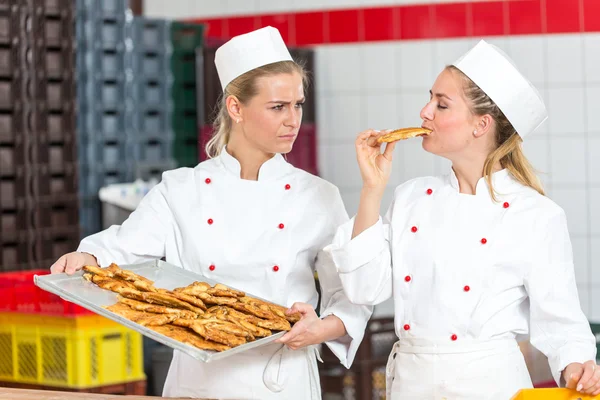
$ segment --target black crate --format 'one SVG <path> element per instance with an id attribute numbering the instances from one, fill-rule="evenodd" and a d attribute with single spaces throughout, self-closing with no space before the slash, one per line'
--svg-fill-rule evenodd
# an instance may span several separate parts
<path id="1" fill-rule="evenodd" d="M 68 225 L 41 231 L 35 231 L 31 232 L 28 241 L 28 246 L 31 251 L 31 257 L 28 262 L 37 264 L 44 263 L 47 268 L 62 255 L 75 251 L 78 247 L 80 235 L 80 229 L 78 225 Z"/>
<path id="2" fill-rule="evenodd" d="M 34 230 L 47 229 L 55 227 L 63 227 L 77 225 L 79 224 L 79 199 L 75 192 L 70 195 L 63 195 L 40 198 L 36 198 L 32 204 L 27 227 Z"/>
<path id="3" fill-rule="evenodd" d="M 69 170 L 68 169 L 70 165 L 74 165 L 77 161 L 77 148 L 75 143 L 56 143 L 52 144 L 47 144 L 48 165 L 49 165 L 50 174 L 55 175 L 68 174 Z"/>
<path id="4" fill-rule="evenodd" d="M 52 79 L 69 81 L 67 80 L 74 80 L 75 72 L 74 57 L 73 48 L 64 48 L 62 49 L 52 50 L 50 49 L 45 52 L 45 61 L 42 67 L 45 71 L 47 78 Z"/>
<path id="5" fill-rule="evenodd" d="M 5 6 L 0 9 L 0 44 L 7 45 L 12 45 L 15 40 L 19 37 L 18 29 L 18 25 L 19 21 L 16 17 L 18 13 L 18 7 L 14 6 L 6 6 L 6 0 L 1 3 Z"/>
<path id="6" fill-rule="evenodd" d="M 21 85 L 21 79 L 14 79 L 12 80 L 0 80 L 0 110 L 13 110 L 19 106 L 21 97 L 20 95 Z"/>
<path id="7" fill-rule="evenodd" d="M 48 81 L 45 88 L 47 95 L 47 107 L 49 111 L 69 111 L 74 108 L 75 92 L 75 88 L 72 80 L 62 80 L 60 81 Z M 40 86 L 44 86 L 43 81 Z"/>
<path id="8" fill-rule="evenodd" d="M 19 166 L 16 170 L 16 175 L 14 181 L 17 190 L 16 197 L 16 202 L 20 201 L 20 199 L 27 198 L 29 199 L 49 194 L 50 176 L 49 167 L 46 165 L 27 164 L 23 166 Z"/>
<path id="9" fill-rule="evenodd" d="M 30 254 L 28 250 L 28 244 L 26 240 L 11 238 L 0 241 L 0 269 L 2 272 L 17 271 L 22 270 L 21 268 L 25 265 L 30 258 Z"/>
<path id="10" fill-rule="evenodd" d="M 75 123 L 75 114 L 72 110 L 65 112 L 50 112 L 45 114 L 48 137 L 48 141 L 52 143 L 76 142 Z M 1 125 L 1 114 L 0 116 L 0 127 Z"/>
<path id="11" fill-rule="evenodd" d="M 78 173 L 77 164 L 71 164 L 73 165 L 65 164 L 64 167 L 64 172 L 60 174 L 51 174 L 49 180 L 49 190 L 50 196 L 56 196 L 63 195 L 68 196 L 72 193 L 78 193 Z"/>
<path id="12" fill-rule="evenodd" d="M 16 143 L 10 144 L 0 145 L 0 177 L 16 177 L 17 171 L 18 169 L 28 163 L 30 163 L 34 160 L 28 159 L 34 155 L 32 155 L 33 151 L 32 146 L 34 145 L 24 138 L 20 138 Z"/>
<path id="13" fill-rule="evenodd" d="M 55 114 L 44 113 L 36 118 L 38 122 L 35 137 L 36 146 L 35 163 L 48 165 L 50 169 L 50 173 L 64 173 L 65 165 L 77 162 L 77 143 L 74 131 L 67 132 L 65 131 L 60 139 L 56 138 L 55 131 L 51 136 L 49 127 L 50 117 Z M 56 130 L 56 127 L 51 128 Z"/>
<path id="14" fill-rule="evenodd" d="M 22 132 L 22 119 L 15 116 L 15 114 L 11 112 L 0 112 L 0 145 L 5 144 L 15 144 L 17 137 L 19 132 Z"/>
<path id="15" fill-rule="evenodd" d="M 7 176 L 0 178 L 0 209 L 16 209 L 19 199 L 28 198 L 45 199 L 50 197 L 55 198 L 62 196 L 70 196 L 78 192 L 78 170 L 76 162 L 68 163 L 63 162 L 60 168 L 56 168 L 59 172 L 51 172 L 50 165 L 24 165 L 16 167 L 14 176 L 10 177 Z"/>
<path id="16" fill-rule="evenodd" d="M 49 16 L 60 17 L 65 15 L 65 13 L 69 13 L 73 14 L 74 9 L 74 5 L 75 5 L 73 0 L 43 0 L 43 5 L 44 15 Z"/>
<path id="17" fill-rule="evenodd" d="M 26 183 L 23 179 L 19 179 L 19 175 L 15 178 L 10 178 L 8 177 L 0 178 L 0 210 L 15 210 L 17 207 L 18 199 L 25 197 L 26 191 Z M 22 173 L 24 176 L 24 171 Z"/>
<path id="18" fill-rule="evenodd" d="M 75 29 L 75 21 L 73 17 L 72 10 L 66 9 L 61 17 L 47 17 L 44 22 L 44 36 L 45 46 L 49 48 L 73 48 L 75 44 L 74 41 Z"/>
<path id="19" fill-rule="evenodd" d="M 0 236 L 2 241 L 16 241 L 20 231 L 26 229 L 28 220 L 28 213 L 29 209 L 25 201 L 20 201 L 15 209 L 11 210 L 0 210 Z"/>
<path id="20" fill-rule="evenodd" d="M 15 71 L 18 71 L 17 52 L 14 47 L 0 47 L 0 78 L 12 78 Z"/>

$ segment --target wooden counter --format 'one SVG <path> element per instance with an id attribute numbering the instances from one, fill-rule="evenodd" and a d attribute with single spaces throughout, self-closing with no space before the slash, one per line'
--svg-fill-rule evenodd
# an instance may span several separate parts
<path id="1" fill-rule="evenodd" d="M 35 390 L 6 388 L 0 387 L 0 400 L 155 400 L 160 399 L 159 397 L 137 396 L 126 396 L 106 394 L 97 394 L 77 392 L 67 392 L 55 391 Z M 210 400 L 208 399 L 195 399 L 198 400 Z"/>

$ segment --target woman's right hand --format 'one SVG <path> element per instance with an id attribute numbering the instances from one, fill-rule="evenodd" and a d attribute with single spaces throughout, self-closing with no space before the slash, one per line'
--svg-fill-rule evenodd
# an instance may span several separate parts
<path id="1" fill-rule="evenodd" d="M 91 265 L 92 266 L 99 266 L 95 257 L 88 253 L 76 252 L 71 252 L 60 257 L 50 268 L 52 274 L 61 273 L 65 272 L 70 275 L 81 269 L 85 266 Z"/>
<path id="2" fill-rule="evenodd" d="M 363 185 L 364 189 L 377 191 L 383 193 L 388 182 L 391 173 L 393 152 L 396 142 L 388 143 L 383 153 L 381 153 L 381 143 L 377 143 L 376 139 L 382 132 L 374 130 L 367 130 L 360 133 L 357 138 L 355 144 L 357 154 L 357 158 L 363 181 Z"/>

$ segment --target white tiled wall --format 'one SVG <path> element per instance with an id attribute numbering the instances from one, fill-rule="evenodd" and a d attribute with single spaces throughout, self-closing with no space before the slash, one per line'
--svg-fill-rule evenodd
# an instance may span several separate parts
<path id="1" fill-rule="evenodd" d="M 506 51 L 544 96 L 549 112 L 549 120 L 524 143 L 525 152 L 538 170 L 550 197 L 565 209 L 573 244 L 577 280 L 583 309 L 590 318 L 600 322 L 600 34 L 485 38 Z M 361 181 L 355 158 L 353 141 L 357 133 L 366 128 L 382 129 L 420 124 L 419 111 L 429 98 L 428 90 L 443 66 L 453 61 L 475 43 L 476 39 L 372 43 L 316 47 L 316 79 L 319 134 L 319 164 L 322 176 L 340 187 L 348 212 L 352 215 L 357 209 Z M 180 0 L 166 3 L 161 0 L 145 0 L 145 13 L 150 16 L 179 18 L 331 8 L 424 2 L 432 1 L 394 0 Z M 419 140 L 403 142 L 396 148 L 393 173 L 383 206 L 388 207 L 395 186 L 413 177 L 442 173 L 449 168 L 448 162 L 422 151 Z M 389 303 L 377 309 L 378 314 L 389 314 L 392 307 Z"/>

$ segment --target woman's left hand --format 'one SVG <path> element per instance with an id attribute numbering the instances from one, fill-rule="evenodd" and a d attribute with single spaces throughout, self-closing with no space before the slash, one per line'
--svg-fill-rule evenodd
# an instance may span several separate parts
<path id="1" fill-rule="evenodd" d="M 572 363 L 567 366 L 563 372 L 563 379 L 565 380 L 567 389 L 568 388 L 574 389 L 581 393 L 589 394 L 595 396 L 600 394 L 600 368 L 597 366 L 595 361 L 590 360 L 583 364 L 579 363 Z"/>
<path id="2" fill-rule="evenodd" d="M 295 323 L 291 330 L 275 342 L 286 344 L 290 349 L 295 350 L 303 348 L 307 346 L 317 344 L 322 342 L 323 328 L 323 321 L 319 318 L 311 305 L 297 302 L 287 311 L 287 314 L 291 314 L 297 312 L 301 313 L 301 320 Z"/>

